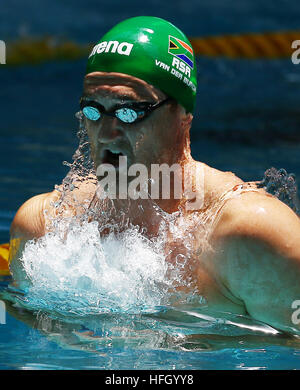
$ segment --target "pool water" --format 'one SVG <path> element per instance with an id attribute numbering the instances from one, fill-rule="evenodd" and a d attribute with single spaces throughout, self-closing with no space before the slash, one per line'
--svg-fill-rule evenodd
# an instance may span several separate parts
<path id="1" fill-rule="evenodd" d="M 73 291 L 65 288 L 73 275 L 67 268 L 53 267 L 50 271 L 42 260 L 44 255 L 41 247 L 39 253 L 41 282 L 29 300 L 18 291 L 7 289 L 10 279 L 5 277 L 0 280 L 1 298 L 6 302 L 6 324 L 0 324 L 0 369 L 220 369 L 300 369 L 298 340 L 248 318 L 219 313 L 209 318 L 202 316 L 194 300 L 178 307 L 166 306 L 157 290 L 151 291 L 137 282 L 143 279 L 125 278 L 120 272 L 115 297 L 102 290 L 108 310 L 98 305 L 94 294 L 86 295 L 90 287 L 84 275 L 77 275 L 76 284 L 70 286 L 86 292 L 74 300 Z M 299 185 L 300 171 L 299 101 L 300 95 L 300 66 L 293 65 L 289 59 L 273 60 L 241 60 L 198 58 L 199 88 L 195 117 L 191 135 L 193 157 L 221 170 L 234 172 L 244 180 L 260 180 L 269 167 L 284 168 L 294 174 Z M 85 64 L 84 60 L 69 62 L 53 62 L 35 66 L 1 67 L 0 173 L 0 243 L 9 241 L 9 226 L 18 207 L 27 199 L 37 194 L 50 191 L 63 180 L 68 170 L 62 161 L 70 161 L 78 143 L 76 136 L 78 125 L 75 115 L 81 91 Z M 0 25 L 1 39 L 14 38 L 18 33 L 66 35 L 77 41 L 87 42 L 97 40 L 100 33 L 122 18 L 144 13 L 169 18 L 169 8 L 162 5 L 158 14 L 155 0 L 148 9 L 136 8 L 136 2 L 116 12 L 116 2 L 110 2 L 99 13 L 91 12 L 96 1 L 78 2 L 72 8 L 73 18 L 68 17 L 68 6 L 55 1 L 44 3 L 49 15 L 45 24 L 34 11 L 36 3 L 32 0 L 24 8 L 18 3 L 19 15 L 14 12 L 14 1 L 7 5 L 5 23 Z M 258 1 L 244 2 L 244 7 L 236 7 L 234 0 L 221 3 L 216 0 L 202 3 L 190 1 L 189 11 L 178 1 L 172 9 L 172 20 L 191 36 L 239 32 L 292 30 L 297 29 L 300 11 L 296 1 L 290 1 L 289 8 L 263 5 Z M 138 248 L 145 257 L 145 268 L 155 266 L 158 275 L 164 268 L 159 259 L 141 243 L 128 248 L 128 259 Z M 113 258 L 115 262 L 105 264 L 111 272 L 121 268 L 124 247 L 120 246 Z M 143 287 L 143 295 L 129 296 L 128 292 Z M 60 281 L 60 289 L 54 288 L 64 273 L 66 281 Z M 21 15 L 29 15 L 30 22 L 23 22 Z M 116 297 L 125 297 L 126 292 L 129 299 L 118 302 Z M 13 20 L 20 31 L 12 30 Z M 64 23 L 57 25 L 56 14 Z M 50 289 L 45 289 L 48 277 Z M 87 303 L 92 310 L 86 312 Z M 116 242 L 114 248 L 121 244 Z"/>
<path id="2" fill-rule="evenodd" d="M 228 336 L 230 332 L 227 328 L 227 336 L 216 336 L 222 332 L 221 326 L 212 326 L 188 316 L 182 322 L 152 318 L 152 316 L 113 314 L 84 319 L 95 332 L 93 336 L 89 336 L 87 328 L 79 325 L 75 319 L 61 322 L 49 319 L 46 315 L 40 314 L 38 320 L 34 320 L 31 314 L 24 312 L 18 314 L 18 319 L 13 315 L 8 315 L 6 325 L 1 327 L 7 329 L 0 333 L 1 357 L 0 369 L 53 369 L 57 370 L 84 369 L 144 369 L 160 369 L 171 370 L 175 369 L 202 370 L 270 369 L 274 370 L 291 369 L 299 369 L 299 348 L 287 337 L 274 336 L 248 330 L 236 335 Z M 197 336 L 183 339 L 184 333 L 192 333 Z"/>

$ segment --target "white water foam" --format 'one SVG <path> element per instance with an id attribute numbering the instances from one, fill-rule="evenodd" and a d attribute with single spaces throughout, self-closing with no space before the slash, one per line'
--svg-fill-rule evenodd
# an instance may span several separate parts
<path id="1" fill-rule="evenodd" d="M 38 309 L 68 314 L 82 315 L 109 312 L 153 312 L 165 302 L 171 282 L 166 279 L 167 267 L 160 242 L 151 240 L 143 236 L 137 229 L 131 228 L 122 233 L 110 233 L 106 238 L 100 238 L 97 222 L 77 224 L 72 224 L 63 240 L 59 234 L 49 233 L 35 241 L 29 241 L 26 245 L 21 261 L 30 284 L 28 291 L 24 297 L 26 305 L 33 309 Z"/>

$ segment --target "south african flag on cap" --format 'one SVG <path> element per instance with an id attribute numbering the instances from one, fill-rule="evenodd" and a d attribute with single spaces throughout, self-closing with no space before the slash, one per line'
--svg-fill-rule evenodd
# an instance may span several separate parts
<path id="1" fill-rule="evenodd" d="M 175 56 L 183 61 L 193 69 L 194 65 L 193 60 L 194 58 L 193 51 L 192 47 L 187 44 L 187 43 L 179 39 L 169 35 L 169 51 L 168 49 L 169 54 L 171 54 Z"/>

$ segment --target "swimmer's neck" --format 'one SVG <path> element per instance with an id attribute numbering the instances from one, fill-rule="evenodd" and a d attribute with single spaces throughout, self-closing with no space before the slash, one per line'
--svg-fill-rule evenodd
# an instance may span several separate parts
<path id="1" fill-rule="evenodd" d="M 158 209 L 169 214 L 182 210 L 186 201 L 184 191 L 183 181 L 185 176 L 191 178 L 191 183 L 193 183 L 193 179 L 196 173 L 195 168 L 196 161 L 191 156 L 189 152 L 180 160 L 176 164 L 180 166 L 182 177 L 175 184 L 174 176 L 171 172 L 170 177 L 170 185 L 168 185 L 163 181 L 162 174 L 160 176 L 158 188 L 159 188 L 159 195 L 151 199 L 151 195 L 146 199 L 139 198 L 134 200 L 129 197 L 126 199 L 117 198 L 111 201 L 113 208 L 118 212 L 122 213 L 127 212 L 128 217 L 134 220 L 138 217 L 139 220 L 142 215 L 143 222 L 154 213 L 157 214 L 157 209 Z M 182 188 L 182 192 L 179 196 L 175 194 L 174 189 L 178 182 Z M 167 186 L 170 191 L 167 197 L 163 194 L 162 188 L 164 191 L 164 185 Z M 151 191 L 149 187 L 149 193 Z"/>

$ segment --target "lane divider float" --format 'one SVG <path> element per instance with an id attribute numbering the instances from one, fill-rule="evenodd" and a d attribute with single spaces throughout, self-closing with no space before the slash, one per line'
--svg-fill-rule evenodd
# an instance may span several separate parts
<path id="1" fill-rule="evenodd" d="M 236 59 L 270 59 L 291 57 L 293 50 L 291 46 L 293 41 L 300 39 L 300 31 L 295 31 L 255 33 L 236 34 L 204 37 L 189 37 L 196 56 L 221 57 L 226 57 Z M 81 44 L 71 41 L 63 41 L 59 40 L 54 37 L 45 37 L 40 39 L 26 38 L 13 42 L 7 43 L 7 65 L 15 65 L 36 64 L 48 61 L 65 60 L 76 60 L 82 58 L 86 58 L 92 49 L 93 44 Z"/>
<path id="2" fill-rule="evenodd" d="M 9 244 L 7 243 L 0 245 L 0 275 L 10 275 L 9 266 Z"/>

